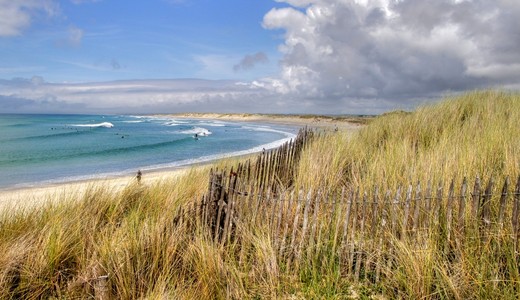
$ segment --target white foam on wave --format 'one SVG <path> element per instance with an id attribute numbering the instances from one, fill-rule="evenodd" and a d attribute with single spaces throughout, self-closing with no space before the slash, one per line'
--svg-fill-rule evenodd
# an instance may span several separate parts
<path id="1" fill-rule="evenodd" d="M 196 134 L 199 136 L 207 136 L 211 134 L 212 134 L 212 132 L 205 128 L 201 127 L 194 127 L 194 128 L 187 130 L 183 130 L 178 132 L 178 133 L 185 134 L 193 135 Z"/>
<path id="2" fill-rule="evenodd" d="M 201 122 L 196 124 L 196 125 L 201 126 L 218 127 L 224 127 L 227 125 L 221 122 L 215 121 L 213 122 Z"/>
<path id="3" fill-rule="evenodd" d="M 121 121 L 124 123 L 142 123 L 146 121 L 141 120 L 133 120 L 131 121 Z"/>
<path id="4" fill-rule="evenodd" d="M 90 124 L 77 124 L 71 125 L 69 126 L 79 127 L 83 127 L 96 128 L 98 127 L 111 128 L 115 126 L 112 123 L 108 122 L 102 122 L 104 123 Z"/>
<path id="5" fill-rule="evenodd" d="M 285 131 L 279 130 L 274 129 L 267 126 L 260 126 L 256 127 L 252 126 L 243 126 L 240 128 L 253 131 L 268 132 L 270 132 L 282 134 L 286 136 L 287 137 L 294 137 L 295 135 L 291 133 Z"/>
<path id="6" fill-rule="evenodd" d="M 161 125 L 168 126 L 176 126 L 188 124 L 189 123 L 175 120 L 171 120 L 169 121 L 164 123 Z"/>

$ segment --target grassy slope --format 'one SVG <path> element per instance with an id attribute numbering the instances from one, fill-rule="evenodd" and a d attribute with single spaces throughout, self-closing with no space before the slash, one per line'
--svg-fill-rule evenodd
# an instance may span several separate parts
<path id="1" fill-rule="evenodd" d="M 131 185 L 120 193 L 113 193 L 103 186 L 95 186 L 81 199 L 72 199 L 34 211 L 6 213 L 0 217 L 0 285 L 0 295 L 10 298 L 84 297 L 93 293 L 94 278 L 109 273 L 112 293 L 123 299 L 146 297 L 152 298 L 209 299 L 225 298 L 227 294 L 233 298 L 340 298 L 347 297 L 350 283 L 342 278 L 335 267 L 317 272 L 293 273 L 275 264 L 269 237 L 261 228 L 242 234 L 253 246 L 249 265 L 240 265 L 232 253 L 240 249 L 216 247 L 196 231 L 187 233 L 185 227 L 174 227 L 172 217 L 180 205 L 200 197 L 206 190 L 207 170 L 200 170 L 172 182 L 162 182 L 150 187 Z M 391 188 L 410 181 L 469 176 L 509 175 L 516 178 L 520 165 L 520 126 L 520 96 L 494 92 L 477 92 L 450 99 L 430 107 L 421 108 L 411 114 L 389 114 L 377 119 L 353 137 L 337 134 L 323 136 L 306 150 L 300 162 L 296 185 L 302 187 L 328 186 L 332 188 L 347 185 L 372 186 L 376 183 Z M 514 298 L 520 289 L 518 281 L 507 283 L 498 289 L 484 277 L 476 276 L 481 267 L 492 266 L 494 257 L 468 251 L 456 271 L 449 271 L 433 248 L 419 253 L 413 252 L 409 246 L 402 244 L 402 251 L 396 254 L 403 267 L 393 279 L 374 287 L 356 288 L 360 294 L 381 293 L 394 297 L 398 295 L 413 298 L 464 297 L 495 297 L 499 295 Z"/>

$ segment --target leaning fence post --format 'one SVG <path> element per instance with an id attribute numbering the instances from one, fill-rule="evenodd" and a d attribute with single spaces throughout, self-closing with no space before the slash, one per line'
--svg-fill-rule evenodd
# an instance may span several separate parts
<path id="1" fill-rule="evenodd" d="M 94 293 L 95 299 L 100 300 L 104 300 L 109 299 L 109 289 L 108 280 L 109 276 L 108 275 L 104 275 L 102 276 L 97 277 L 99 278 L 94 279 Z"/>

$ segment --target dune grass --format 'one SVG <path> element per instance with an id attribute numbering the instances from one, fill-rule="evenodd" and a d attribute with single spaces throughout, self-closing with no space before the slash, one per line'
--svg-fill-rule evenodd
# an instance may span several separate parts
<path id="1" fill-rule="evenodd" d="M 83 194 L 52 202 L 40 208 L 23 211 L 4 211 L 0 217 L 0 292 L 2 298 L 38 299 L 43 298 L 87 298 L 96 295 L 96 280 L 102 275 L 109 275 L 109 294 L 118 299 L 339 299 L 357 298 L 464 299 L 517 299 L 520 294 L 519 255 L 509 251 L 511 240 L 505 236 L 488 245 L 469 243 L 457 256 L 464 258 L 453 263 L 437 248 L 434 233 L 428 248 L 417 251 L 416 246 L 403 241 L 392 241 L 397 247 L 394 257 L 399 267 L 392 276 L 375 285 L 355 284 L 341 274 L 338 258 L 331 254 L 333 246 L 325 237 L 320 252 L 305 254 L 296 271 L 292 269 L 293 264 L 278 261 L 271 234 L 261 223 L 241 228 L 241 243 L 231 243 L 224 246 L 213 243 L 197 225 L 181 226 L 174 217 L 180 208 L 201 198 L 207 189 L 209 168 L 196 168 L 181 178 L 144 185 L 130 184 L 122 191 L 113 191 L 104 185 L 93 186 Z M 470 93 L 417 109 L 414 113 L 390 113 L 375 119 L 366 127 L 351 136 L 340 132 L 321 135 L 305 149 L 298 164 L 294 182 L 295 189 L 337 189 L 343 186 L 356 186 L 368 189 L 378 184 L 390 189 L 412 182 L 455 178 L 459 183 L 464 176 L 488 178 L 492 176 L 517 178 L 520 167 L 520 95 L 493 91 Z M 237 159 L 218 163 L 221 167 L 236 164 Z"/>

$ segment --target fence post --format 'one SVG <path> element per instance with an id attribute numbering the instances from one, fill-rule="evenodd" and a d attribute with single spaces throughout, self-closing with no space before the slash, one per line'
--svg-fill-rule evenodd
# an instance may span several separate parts
<path id="1" fill-rule="evenodd" d="M 93 297 L 97 300 L 106 300 L 110 298 L 109 295 L 110 295 L 109 291 L 108 280 L 109 276 L 107 275 L 103 275 L 95 279 L 94 284 L 94 293 L 95 297 Z"/>
<path id="2" fill-rule="evenodd" d="M 348 235 L 350 218 L 354 195 L 354 191 L 352 190 L 351 189 L 347 202 L 347 209 L 343 225 L 343 230 L 341 242 L 341 245 L 339 249 L 340 266 L 341 268 L 341 260 L 343 257 L 343 252 L 346 247 Z"/>
<path id="3" fill-rule="evenodd" d="M 390 211 L 391 215 L 391 231 L 392 235 L 396 235 L 397 231 L 397 226 L 396 222 L 397 214 L 397 210 L 396 205 L 398 205 L 400 201 L 400 199 L 401 187 L 398 187 L 394 200 L 391 203 L 391 207 Z"/>
<path id="4" fill-rule="evenodd" d="M 313 209 L 312 216 L 310 216 L 309 221 L 309 227 L 310 229 L 309 234 L 309 238 L 307 246 L 307 260 L 311 255 L 312 251 L 315 244 L 315 235 L 317 223 L 317 216 L 319 208 L 320 202 L 320 191 L 318 191 L 317 195 L 313 197 L 315 200 L 309 203 L 313 203 L 312 208 Z"/>
<path id="5" fill-rule="evenodd" d="M 518 246 L 518 240 L 520 236 L 519 224 L 520 204 L 520 175 L 519 175 L 516 186 L 514 194 L 514 199 L 515 199 L 513 208 L 512 223 L 513 230 L 513 234 L 515 241 L 515 251 L 517 252 L 519 251 Z"/>
<path id="6" fill-rule="evenodd" d="M 280 253 L 283 249 L 284 250 L 288 232 L 288 229 L 290 224 L 290 220 L 288 217 L 289 213 L 292 209 L 292 204 L 294 195 L 294 191 L 292 191 L 290 195 L 290 196 L 286 212 L 287 212 L 283 234 L 282 239 L 279 246 L 278 250 Z"/>
<path id="7" fill-rule="evenodd" d="M 290 265 L 291 260 L 292 256 L 296 256 L 296 243 L 297 227 L 298 225 L 302 199 L 301 200 L 301 195 L 299 192 L 297 199 L 296 198 L 297 204 L 297 206 L 294 218 L 292 231 L 290 248 L 293 254 L 289 260 L 288 261 L 288 265 Z"/>
<path id="8" fill-rule="evenodd" d="M 337 201 L 339 205 L 337 216 L 336 228 L 335 233 L 333 245 L 333 250 L 332 252 L 334 253 L 336 249 L 339 235 L 340 232 L 341 220 L 344 204 L 345 191 L 345 187 L 343 186 L 341 191 L 341 195 L 339 200 Z"/>
<path id="9" fill-rule="evenodd" d="M 348 271 L 350 275 L 352 275 L 352 271 L 354 267 L 354 259 L 356 247 L 356 239 L 357 221 L 359 212 L 359 186 L 355 194 L 354 199 L 352 204 L 354 209 L 353 213 L 352 224 L 349 242 L 350 242 L 349 258 L 348 265 Z"/>
<path id="10" fill-rule="evenodd" d="M 302 249 L 305 241 L 305 237 L 307 233 L 308 221 L 308 215 L 310 204 L 311 199 L 312 191 L 309 191 L 306 198 L 305 202 L 304 206 L 305 205 L 303 217 L 302 233 L 299 245 L 297 251 L 297 253 L 296 258 L 298 262 L 297 261 L 298 266 L 301 256 Z"/>
<path id="11" fill-rule="evenodd" d="M 473 199 L 472 208 L 472 220 L 476 220 L 478 216 L 478 209 L 480 194 L 480 179 L 478 175 L 476 178 L 474 187 L 472 195 Z"/>
<path id="12" fill-rule="evenodd" d="M 465 211 L 466 203 L 467 179 L 466 176 L 465 178 L 464 176 L 463 182 L 461 188 L 459 200 L 458 222 L 458 230 L 460 233 L 460 237 L 464 237 L 465 235 L 465 219 L 466 209 Z"/>
<path id="13" fill-rule="evenodd" d="M 436 196 L 434 200 L 434 221 L 438 224 L 440 220 L 439 219 L 440 211 L 442 207 L 441 206 L 441 201 L 442 203 L 444 189 L 443 182 L 441 181 L 439 181 L 437 192 Z"/>
<path id="14" fill-rule="evenodd" d="M 499 211 L 498 220 L 498 229 L 501 231 L 503 228 L 503 223 L 505 211 L 506 202 L 507 198 L 507 193 L 508 191 L 510 179 L 508 175 L 505 179 L 501 194 Z"/>
<path id="15" fill-rule="evenodd" d="M 445 251 L 447 250 L 446 247 L 450 244 L 451 238 L 452 208 L 454 200 L 454 187 L 455 181 L 453 178 L 452 180 L 449 187 L 447 204 L 446 213 L 446 236 Z"/>
<path id="16" fill-rule="evenodd" d="M 412 191 L 412 185 L 409 185 L 408 190 L 406 195 L 406 199 L 404 205 L 404 213 L 401 231 L 401 235 L 402 239 L 407 237 L 407 232 L 408 222 L 410 210 L 410 206 Z"/>
<path id="17" fill-rule="evenodd" d="M 481 240 L 485 240 L 487 236 L 487 231 L 488 231 L 491 224 L 490 213 L 490 204 L 492 193 L 494 182 L 493 178 L 491 177 L 488 182 L 488 184 L 485 190 L 485 191 L 480 200 L 481 218 L 481 224 L 482 228 L 481 233 Z"/>
<path id="18" fill-rule="evenodd" d="M 429 229 L 430 220 L 431 216 L 431 207 L 432 193 L 431 191 L 432 187 L 432 183 L 431 178 L 429 181 L 428 179 L 425 197 L 426 207 L 426 217 L 424 218 L 425 224 L 424 228 Z"/>
<path id="19" fill-rule="evenodd" d="M 421 202 L 422 197 L 421 192 L 421 185 L 418 181 L 415 193 L 415 204 L 413 219 L 413 223 L 412 230 L 413 234 L 417 237 L 418 236 L 417 231 L 417 230 L 420 220 L 419 215 L 420 217 L 420 209 L 422 201 Z"/>
<path id="20" fill-rule="evenodd" d="M 217 186 L 218 196 L 219 194 L 218 202 L 217 204 L 218 210 L 215 223 L 214 241 L 216 244 L 219 240 L 220 233 L 222 224 L 221 223 L 221 218 L 222 212 L 226 203 L 225 203 L 227 199 L 225 199 L 225 187 L 224 189 L 226 174 L 224 170 L 224 173 L 220 175 L 220 179 L 218 176 L 217 178 L 220 183 Z"/>

